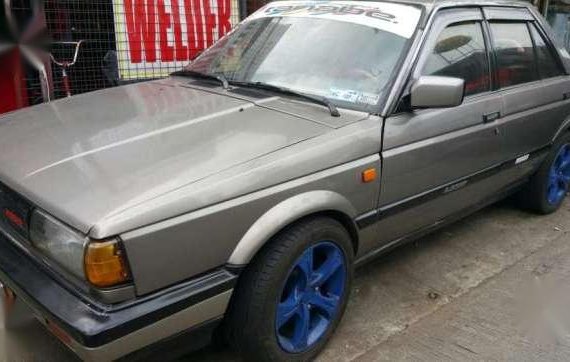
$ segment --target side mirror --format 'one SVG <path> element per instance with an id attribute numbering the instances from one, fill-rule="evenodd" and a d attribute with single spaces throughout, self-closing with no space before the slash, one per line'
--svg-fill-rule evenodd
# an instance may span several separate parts
<path id="1" fill-rule="evenodd" d="M 458 106 L 463 103 L 465 88 L 465 80 L 458 78 L 435 76 L 421 76 L 413 85 L 411 91 L 411 104 L 412 108 L 441 108 Z"/>

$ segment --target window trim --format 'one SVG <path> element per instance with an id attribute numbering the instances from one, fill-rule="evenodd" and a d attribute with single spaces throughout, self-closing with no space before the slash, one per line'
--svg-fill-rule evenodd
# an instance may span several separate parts
<path id="1" fill-rule="evenodd" d="M 484 36 L 486 40 L 488 57 L 489 58 L 491 86 L 491 92 L 494 92 L 500 90 L 500 86 L 498 77 L 497 72 L 497 60 L 495 50 L 494 52 L 495 46 L 490 27 L 490 23 L 485 19 L 482 21 L 483 25 Z"/>
<path id="2" fill-rule="evenodd" d="M 539 63 L 538 52 L 537 48 L 536 41 L 533 36 L 532 33 L 530 21 L 527 21 L 525 25 L 528 31 L 531 41 L 533 49 L 534 59 L 535 76 L 536 76 L 538 80 L 542 80 L 543 79 L 539 68 Z"/>
<path id="3" fill-rule="evenodd" d="M 485 20 L 490 21 L 496 21 L 501 22 L 505 21 L 520 22 L 531 21 L 535 19 L 532 14 L 526 6 L 522 7 L 500 6 L 495 6 L 491 5 L 483 7 L 483 13 Z"/>

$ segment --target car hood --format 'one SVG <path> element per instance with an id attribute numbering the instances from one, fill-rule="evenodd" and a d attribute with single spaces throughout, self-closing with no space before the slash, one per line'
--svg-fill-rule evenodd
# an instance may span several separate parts
<path id="1" fill-rule="evenodd" d="M 7 114 L 0 118 L 0 180 L 35 204 L 86 234 L 93 225 L 106 216 L 236 166 L 330 131 L 363 116 L 348 112 L 339 119 L 332 118 L 322 106 L 281 99 L 275 95 L 256 97 L 193 85 L 188 79 L 172 78 L 166 80 L 140 83 L 77 96 Z M 288 108 L 283 105 L 291 101 L 293 106 Z"/>

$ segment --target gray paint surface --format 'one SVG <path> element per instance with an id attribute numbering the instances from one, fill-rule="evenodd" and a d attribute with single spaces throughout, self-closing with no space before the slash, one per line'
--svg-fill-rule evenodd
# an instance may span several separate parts
<path id="1" fill-rule="evenodd" d="M 549 144 L 567 122 L 570 105 L 564 97 L 570 87 L 568 77 L 545 80 L 468 97 L 459 107 L 387 113 L 418 79 L 418 69 L 439 31 L 449 24 L 469 19 L 482 20 L 480 9 L 446 10 L 442 17 L 427 17 L 425 31 L 418 32 L 406 64 L 397 78 L 385 110 L 378 115 L 341 110 L 341 118 L 331 117 L 325 107 L 271 94 L 254 95 L 207 86 L 179 77 L 127 86 L 67 99 L 5 115 L 0 120 L 0 179 L 22 195 L 70 225 L 96 239 L 120 235 L 125 245 L 137 295 L 144 295 L 225 264 L 244 265 L 281 228 L 310 213 L 333 212 L 352 226 L 354 217 L 422 195 L 441 186 L 502 165 Z M 532 159 L 472 184 L 468 181 L 444 194 L 384 219 L 358 233 L 358 257 L 422 228 L 436 226 L 451 215 L 490 198 L 506 186 L 525 179 L 540 165 L 541 158 Z M 375 167 L 381 175 L 374 183 L 362 183 L 361 172 Z M 426 10 L 437 11 L 465 3 L 452 1 L 426 6 Z M 484 119 L 493 112 L 501 116 L 490 123 Z M 530 18 L 529 10 L 517 10 L 517 14 Z M 568 54 L 560 50 L 564 62 Z"/>
<path id="2" fill-rule="evenodd" d="M 325 195 L 325 203 L 312 205 L 311 212 L 326 211 L 337 202 L 331 197 L 339 194 L 346 189 L 360 190 L 349 196 L 346 203 L 353 208 L 349 217 L 355 217 L 359 214 L 374 208 L 378 190 L 378 182 L 360 186 L 359 172 L 371 167 L 379 167 L 379 157 L 354 162 L 301 179 L 292 181 L 278 187 L 265 190 L 207 208 L 194 213 L 176 218 L 122 235 L 136 283 L 137 293 L 143 294 L 164 286 L 165 282 L 173 283 L 205 270 L 209 270 L 230 260 L 239 266 L 247 263 L 252 254 L 238 255 L 230 259 L 239 242 L 253 225 L 276 205 L 297 195 L 304 195 L 305 191 L 308 196 L 302 203 L 314 203 L 311 190 L 328 189 L 330 194 Z M 295 204 L 298 208 L 288 208 L 277 215 L 277 219 L 269 225 L 275 232 L 308 213 L 300 211 L 302 204 Z M 254 239 L 252 246 L 241 246 L 247 249 L 251 248 L 255 251 L 262 245 L 259 239 Z M 264 241 L 272 236 L 267 228 L 262 231 Z M 224 227 L 219 227 L 216 221 L 221 219 L 225 220 Z M 203 246 L 207 235 L 207 248 Z"/>
<path id="3" fill-rule="evenodd" d="M 302 118 L 256 105 L 252 102 L 197 89 L 179 86 L 188 82 L 188 78 L 174 80 L 143 83 L 101 91 L 30 108 L 3 116 L 0 120 L 0 141 L 4 151 L 0 156 L 0 179 L 21 194 L 81 231 L 86 232 L 104 218 L 220 172 L 300 142 L 323 134 L 334 129 L 321 122 L 311 120 L 311 114 L 322 113 L 327 114 L 322 106 L 315 110 L 310 104 L 306 115 Z M 349 121 L 355 116 L 346 115 L 342 120 Z M 194 207 L 188 204 L 186 212 Z"/>
<path id="4" fill-rule="evenodd" d="M 570 86 L 567 76 L 467 97 L 459 107 L 417 110 L 382 117 L 341 109 L 341 117 L 331 117 L 325 107 L 263 91 L 228 89 L 180 76 L 162 80 L 126 86 L 79 96 L 9 114 L 0 118 L 0 142 L 6 151 L 0 154 L 0 179 L 22 195 L 70 225 L 96 239 L 120 235 L 125 244 L 136 290 L 140 296 L 227 263 L 245 266 L 257 250 L 281 228 L 310 213 L 333 211 L 350 220 L 384 206 L 400 202 L 531 152 L 550 143 L 570 113 L 570 103 L 562 98 Z M 468 184 L 452 193 L 387 218 L 358 234 L 358 256 L 421 228 L 427 227 L 496 193 L 505 186 L 530 174 L 540 164 L 538 159 L 476 184 Z M 398 76 L 393 93 L 409 90 L 421 75 L 420 71 L 439 34 L 447 25 L 466 20 L 483 21 L 483 12 L 475 8 L 453 8 L 464 3 L 451 1 L 425 5 L 424 31 L 417 33 L 405 67 L 400 70 L 412 76 Z M 381 178 L 370 184 L 361 183 L 361 171 L 372 167 L 378 170 Z M 501 6 L 517 6 L 516 13 L 530 19 L 533 15 L 521 4 L 506 3 Z M 502 116 L 494 122 L 484 123 L 484 117 L 491 112 Z M 493 17 L 505 13 L 503 8 L 492 8 Z M 498 7 L 498 2 L 480 3 Z"/>
<path id="5" fill-rule="evenodd" d="M 529 355 L 535 360 L 569 360 L 570 352 L 566 343 L 557 343 L 552 339 L 532 343 L 524 329 L 512 328 L 521 320 L 511 313 L 521 290 L 549 278 L 556 275 L 560 286 L 570 285 L 570 249 L 570 205 L 568 201 L 559 214 L 539 218 L 518 210 L 515 206 L 503 203 L 485 210 L 441 231 L 391 253 L 357 271 L 354 288 L 345 317 L 336 334 L 318 361 L 334 361 L 420 360 L 439 361 L 443 359 L 460 360 L 520 360 Z M 23 309 L 22 323 L 18 329 L 8 331 L 0 326 L 0 360 L 29 362 L 38 360 L 64 362 L 78 360 Z M 187 356 L 180 361 L 214 361 L 219 362 L 240 361 L 231 351 L 214 346 Z M 439 297 L 433 300 L 428 297 L 429 292 L 437 292 Z M 472 353 L 461 347 L 466 347 L 478 353 Z M 565 314 L 554 314 L 562 319 Z"/>
<path id="6" fill-rule="evenodd" d="M 393 115 L 386 119 L 383 146 L 383 181 L 381 187 L 380 206 L 389 205 L 479 172 L 505 163 L 549 145 L 568 116 L 568 101 L 563 98 L 570 83 L 565 76 L 487 92 L 467 97 L 461 106 L 453 108 L 418 110 Z M 380 243 L 385 244 L 414 230 L 438 223 L 448 215 L 480 202 L 490 195 L 531 174 L 541 162 L 536 160 L 531 163 L 517 165 L 515 169 L 501 173 L 474 185 L 467 182 L 458 186 L 459 190 L 380 221 L 378 226 Z M 418 61 L 410 71 L 412 75 L 404 89 L 410 89 L 416 80 L 420 78 L 424 63 L 436 43 L 439 33 L 449 25 L 468 20 L 479 21 L 484 20 L 481 11 L 474 8 L 450 9 L 443 3 L 441 13 L 429 22 L 423 46 L 418 55 Z M 500 118 L 486 123 L 485 116 L 498 113 Z M 530 17 L 532 13 L 522 8 L 514 13 Z M 493 14 L 506 14 L 500 8 Z"/>

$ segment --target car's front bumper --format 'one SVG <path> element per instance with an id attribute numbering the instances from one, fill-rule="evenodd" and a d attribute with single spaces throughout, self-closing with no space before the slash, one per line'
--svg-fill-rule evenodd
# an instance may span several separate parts
<path id="1" fill-rule="evenodd" d="M 119 304 L 102 304 L 83 292 L 61 283 L 57 276 L 25 254 L 0 229 L 0 281 L 15 292 L 18 298 L 24 301 L 34 312 L 37 318 L 51 329 L 63 341 L 83 359 L 100 361 L 117 359 L 163 341 L 170 341 L 173 336 L 181 335 L 196 328 L 207 331 L 220 320 L 228 305 L 237 275 L 222 268 L 190 281 L 172 287 L 154 294 Z"/>

